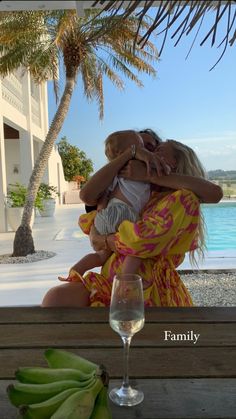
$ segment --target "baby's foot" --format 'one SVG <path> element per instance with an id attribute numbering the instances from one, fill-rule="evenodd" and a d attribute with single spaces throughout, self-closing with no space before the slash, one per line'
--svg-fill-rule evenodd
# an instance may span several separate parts
<path id="1" fill-rule="evenodd" d="M 69 273 L 69 276 L 67 277 L 58 276 L 58 278 L 60 281 L 69 282 L 79 282 L 83 281 L 83 279 L 81 275 L 77 272 L 73 270 L 72 269 Z"/>
<path id="2" fill-rule="evenodd" d="M 72 282 L 73 280 L 73 278 L 69 276 L 70 277 L 65 278 L 65 277 L 58 276 L 58 279 L 61 281 Z"/>

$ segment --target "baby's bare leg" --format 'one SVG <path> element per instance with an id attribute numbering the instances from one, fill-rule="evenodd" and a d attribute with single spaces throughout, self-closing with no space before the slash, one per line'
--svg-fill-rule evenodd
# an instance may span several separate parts
<path id="1" fill-rule="evenodd" d="M 92 253 L 85 256 L 72 267 L 72 269 L 79 273 L 82 276 L 87 271 L 93 268 L 98 267 L 103 265 L 111 254 L 112 252 L 109 250 L 104 250 L 93 253 Z"/>
<path id="2" fill-rule="evenodd" d="M 98 253 L 91 253 L 85 256 L 81 259 L 74 265 L 73 265 L 71 269 L 75 270 L 77 272 L 82 276 L 87 271 L 93 268 L 101 266 L 101 261 L 100 257 Z"/>
<path id="3" fill-rule="evenodd" d="M 126 255 L 122 268 L 122 273 L 127 274 L 133 274 L 137 273 L 137 272 L 139 268 L 141 263 L 141 259 L 137 257 L 128 255 L 127 257 Z"/>

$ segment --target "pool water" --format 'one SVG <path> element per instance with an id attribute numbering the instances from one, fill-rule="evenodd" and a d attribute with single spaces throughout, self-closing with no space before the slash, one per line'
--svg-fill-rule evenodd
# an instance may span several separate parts
<path id="1" fill-rule="evenodd" d="M 236 250 L 236 202 L 224 202 L 226 203 L 212 204 L 202 204 L 201 206 L 205 221 L 207 232 L 206 241 L 207 249 L 211 251 L 232 249 Z"/>

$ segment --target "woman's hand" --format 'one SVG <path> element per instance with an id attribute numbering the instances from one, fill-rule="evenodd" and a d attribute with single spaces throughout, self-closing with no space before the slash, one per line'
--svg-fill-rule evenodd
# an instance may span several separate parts
<path id="1" fill-rule="evenodd" d="M 135 154 L 135 159 L 142 161 L 146 164 L 147 171 L 147 175 L 150 176 L 153 168 L 156 172 L 158 176 L 166 175 L 170 174 L 171 170 L 170 166 L 166 163 L 162 157 L 157 154 L 159 153 L 153 153 L 144 148 L 138 147 Z"/>
<path id="2" fill-rule="evenodd" d="M 96 229 L 94 225 L 92 225 L 90 231 L 90 241 L 91 245 L 96 252 L 97 252 L 101 250 L 107 250 L 108 248 L 114 252 L 116 251 L 115 245 L 114 242 L 114 236 L 113 234 L 107 235 L 100 235 Z"/>
<path id="3" fill-rule="evenodd" d="M 80 191 L 80 198 L 85 204 L 90 205 L 96 205 L 98 201 L 101 196 L 111 184 L 114 178 L 121 169 L 132 157 L 131 148 L 127 148 L 124 152 L 104 166 L 93 175 L 86 183 Z"/>
<path id="4" fill-rule="evenodd" d="M 106 240 L 106 236 L 100 235 L 97 231 L 94 225 L 92 225 L 90 230 L 90 234 L 89 236 L 91 245 L 95 251 L 105 250 L 107 247 Z"/>
<path id="5" fill-rule="evenodd" d="M 147 170 L 146 165 L 142 162 L 138 160 L 130 160 L 120 171 L 118 175 L 125 178 L 130 180 L 137 181 L 148 182 Z"/>
<path id="6" fill-rule="evenodd" d="M 119 176 L 135 181 L 150 182 L 150 178 L 151 176 L 147 173 L 147 169 L 146 165 L 143 161 L 135 160 L 131 160 L 119 171 Z M 163 167 L 164 164 L 164 166 L 168 172 L 168 174 L 170 173 L 170 169 L 168 165 L 167 166 L 163 160 L 161 160 L 162 167 L 160 164 L 159 169 L 159 174 L 157 174 L 156 170 L 152 170 L 152 174 L 153 176 L 155 172 L 155 176 L 161 176 L 165 175 Z"/>

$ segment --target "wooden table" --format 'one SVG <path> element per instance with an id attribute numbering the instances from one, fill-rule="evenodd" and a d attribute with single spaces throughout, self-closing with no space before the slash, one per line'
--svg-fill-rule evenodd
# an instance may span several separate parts
<path id="1" fill-rule="evenodd" d="M 125 419 L 138 418 L 151 419 L 220 418 L 225 419 L 236 418 L 236 307 L 228 308 L 201 308 L 158 308 L 146 310 L 146 327 L 133 338 L 130 354 L 130 375 L 132 384 L 140 387 L 145 393 L 144 403 L 132 408 L 121 408 L 112 404 L 113 419 Z M 70 350 L 95 362 L 105 364 L 111 377 L 110 388 L 121 382 L 122 370 L 122 346 L 120 337 L 108 327 L 108 310 L 99 308 L 81 309 L 42 309 L 38 307 L 17 307 L 13 308 L 0 308 L 0 419 L 17 419 L 17 411 L 8 401 L 6 394 L 6 387 L 14 378 L 14 371 L 20 366 L 46 366 L 43 354 L 45 348 L 56 347 Z M 170 331 L 177 334 L 184 334 L 191 330 L 200 335 L 196 344 L 186 340 L 178 341 L 164 341 L 164 331 Z"/>

